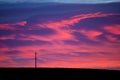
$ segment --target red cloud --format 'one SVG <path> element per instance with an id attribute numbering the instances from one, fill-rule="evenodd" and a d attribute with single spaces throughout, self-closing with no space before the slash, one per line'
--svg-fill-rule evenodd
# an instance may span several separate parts
<path id="1" fill-rule="evenodd" d="M 74 54 L 71 52 L 88 52 L 93 53 L 104 52 L 115 53 L 119 53 L 119 47 L 118 48 L 114 47 L 111 46 L 113 45 L 117 45 L 115 44 L 109 43 L 105 43 L 100 45 L 96 45 L 95 47 L 95 45 L 81 44 L 78 43 L 78 45 L 72 45 L 64 44 L 62 41 L 60 42 L 53 41 L 51 45 L 50 44 L 44 45 L 38 46 L 40 45 L 32 46 L 27 45 L 29 46 L 24 46 L 13 48 L 11 49 L 14 50 L 18 50 L 23 52 L 26 51 L 31 51 L 33 52 L 43 50 L 47 51 L 45 52 L 40 52 L 40 54 L 44 54 L 47 53 L 45 54 L 53 53 L 54 55 L 54 53 L 69 54 Z M 28 53 L 30 52 L 25 52 Z M 120 46 L 119 44 L 118 47 L 119 46 Z"/>
<path id="2" fill-rule="evenodd" d="M 30 60 L 28 64 L 27 62 L 26 65 L 22 65 L 23 68 L 25 66 L 27 67 L 34 66 L 34 52 L 37 51 L 39 55 L 39 57 L 37 58 L 45 57 L 41 60 L 43 60 L 48 58 L 48 62 L 47 59 L 44 64 L 43 62 L 42 64 L 38 66 L 41 67 L 68 67 L 72 68 L 70 67 L 79 68 L 77 67 L 91 68 L 95 67 L 96 68 L 101 67 L 99 68 L 104 67 L 111 67 L 110 65 L 112 65 L 118 66 L 119 60 L 114 60 L 115 59 L 119 59 L 120 56 L 116 53 L 119 53 L 119 48 L 117 48 L 112 46 L 111 47 L 112 43 L 108 43 L 100 45 L 102 46 L 96 45 L 97 46 L 93 45 L 82 44 L 74 45 L 67 45 L 63 43 L 52 42 L 54 43 L 51 45 L 46 45 L 38 46 L 40 45 L 31 46 L 27 45 L 29 46 L 23 46 L 11 48 L 6 48 L 0 49 L 0 54 L 2 50 L 3 52 L 7 51 L 12 50 L 17 50 L 22 52 L 19 54 L 15 54 L 17 55 L 13 57 L 17 57 L 16 56 L 21 58 L 22 60 L 22 58 L 29 59 L 33 58 L 33 60 Z M 82 57 L 77 55 L 77 53 L 72 53 L 74 52 L 86 52 L 91 53 L 89 54 L 94 56 L 92 56 L 86 55 L 86 57 Z M 60 58 L 55 58 L 57 59 L 53 58 L 56 56 L 50 57 L 52 56 L 49 56 L 49 54 L 54 55 L 60 54 L 66 54 L 66 57 L 67 58 L 62 58 L 62 56 Z M 12 68 L 14 66 L 19 67 L 21 66 L 20 63 L 14 64 L 12 63 L 14 62 L 9 62 L 9 65 L 6 65 L 10 67 L 12 64 Z M 109 56 L 106 54 L 101 54 L 101 52 L 109 52 Z M 49 61 L 49 57 L 50 59 L 56 59 L 53 61 Z M 76 64 L 74 65 L 70 64 L 72 63 Z M 41 51 L 41 50 L 45 50 L 46 51 Z M 71 57 L 68 55 L 72 55 Z M 3 60 L 7 60 L 6 58 Z M 45 55 L 43 56 L 40 55 Z M 4 56 L 6 56 L 5 54 Z M 64 57 L 65 57 L 64 55 L 63 56 Z M 113 60 L 111 60 L 112 58 Z M 104 64 L 103 62 L 104 60 Z M 39 62 L 37 63 L 39 64 Z M 57 63 L 58 61 L 59 63 Z M 80 63 L 81 61 L 81 65 Z M 113 67 L 115 66 L 111 66 Z M 60 59 L 60 62 L 59 61 Z M 4 65 L 5 67 L 5 64 Z"/>
<path id="3" fill-rule="evenodd" d="M 69 27 L 74 25 L 82 20 L 89 18 L 99 17 L 103 17 L 115 15 L 120 15 L 118 14 L 109 14 L 97 12 L 97 13 L 82 14 L 73 16 L 68 19 L 66 19 L 59 21 L 55 22 L 51 21 L 43 23 L 38 24 L 34 24 L 39 28 L 39 27 L 42 28 L 40 27 L 45 28 L 50 28 L 56 31 L 58 33 L 49 37 L 47 37 L 48 41 L 49 39 L 56 40 L 75 40 L 74 36 L 70 33 L 74 32 L 74 30 L 70 30 Z M 84 33 L 85 35 L 92 39 L 93 38 L 96 36 L 103 34 L 101 33 L 103 32 L 91 31 L 88 33 L 89 32 Z M 43 39 L 43 38 L 39 36 L 37 37 L 38 36 L 34 36 L 34 39 L 36 37 L 37 39 L 41 39 L 39 38 Z"/>
<path id="4" fill-rule="evenodd" d="M 118 35 L 120 35 L 120 25 L 111 25 L 109 26 L 105 26 L 104 29 L 111 33 Z"/>
<path id="5" fill-rule="evenodd" d="M 80 68 L 84 67 L 82 68 L 105 68 L 109 67 L 120 66 L 118 63 L 120 63 L 118 62 L 120 61 L 115 59 L 119 59 L 120 55 L 119 57 L 117 53 L 118 52 L 120 51 L 118 50 L 117 49 L 107 45 L 106 44 L 101 46 L 82 45 L 80 48 L 80 45 L 72 46 L 74 45 L 66 45 L 59 43 L 61 44 L 57 43 L 52 44 L 54 45 L 50 45 L 38 46 L 40 45 L 32 46 L 23 46 L 14 48 L 15 50 L 19 50 L 23 51 L 22 53 L 18 55 L 19 57 L 28 59 L 30 58 L 34 58 L 34 52 L 37 51 L 39 56 L 38 55 L 38 59 L 46 60 L 45 61 L 45 63 L 43 63 L 38 62 L 38 65 L 40 67 L 63 67 L 72 68 L 70 67 L 76 68 L 80 67 Z M 94 55 L 92 56 L 84 56 L 86 57 L 76 56 L 75 58 L 75 55 L 78 55 L 71 52 L 78 52 L 76 51 L 81 52 L 90 52 L 91 55 Z M 54 55 L 60 54 L 64 54 L 68 55 L 66 58 L 61 58 L 63 57 L 61 56 L 60 58 L 55 58 L 55 56 L 49 56 L 49 54 L 53 55 L 56 54 Z M 95 52 L 109 52 L 109 56 L 105 54 L 97 53 Z M 30 66 L 34 66 L 34 63 L 29 64 L 29 63 L 26 66 L 26 67 L 32 65 Z M 41 49 L 45 50 L 45 52 L 43 52 L 39 50 L 43 50 Z M 49 59 L 53 59 L 53 61 L 49 61 Z M 34 62 L 34 59 L 31 61 L 30 62 Z M 76 65 L 71 65 L 74 63 Z M 70 58 L 69 54 L 70 55 L 72 55 Z M 40 56 L 43 55 L 45 56 Z M 44 57 L 43 59 L 41 58 Z M 64 57 L 65 57 L 64 55 L 63 56 Z M 40 66 L 39 64 L 40 63 Z"/>
<path id="6" fill-rule="evenodd" d="M 23 40 L 32 40 L 33 41 L 38 40 L 51 41 L 58 41 L 65 40 L 69 39 L 74 40 L 74 36 L 67 30 L 64 30 L 56 29 L 57 33 L 49 36 L 45 36 L 33 35 L 29 35 L 21 34 L 21 37 L 18 39 Z"/>
<path id="7" fill-rule="evenodd" d="M 19 55 L 19 53 L 14 56 L 14 57 L 18 56 L 17 57 L 28 59 L 34 58 L 34 53 L 36 51 L 38 52 L 39 56 L 40 57 L 37 57 L 41 59 L 41 55 L 44 55 L 42 56 L 46 61 L 41 64 L 40 62 L 38 62 L 39 67 L 61 67 L 86 68 L 100 68 L 113 67 L 120 66 L 120 61 L 115 59 L 119 59 L 120 57 L 118 54 L 120 51 L 119 52 L 119 47 L 112 47 L 115 46 L 120 46 L 118 43 L 116 43 L 104 42 L 104 44 L 98 45 L 91 45 L 83 43 L 84 44 L 79 43 L 75 45 L 73 45 L 65 44 L 62 40 L 75 40 L 74 36 L 71 33 L 75 31 L 68 28 L 71 26 L 75 24 L 84 19 L 98 17 L 102 17 L 114 15 L 114 14 L 95 13 L 91 14 L 83 14 L 71 17 L 71 18 L 64 20 L 63 20 L 56 22 L 47 22 L 39 24 L 34 24 L 38 26 L 38 27 L 49 28 L 53 29 L 58 33 L 48 36 L 28 35 L 23 34 L 19 35 L 22 36 L 17 39 L 22 40 L 34 40 L 32 41 L 39 40 L 50 41 L 51 43 L 52 44 L 41 45 L 29 46 L 31 45 L 25 46 L 21 46 L 12 48 L 10 47 L 4 46 L 4 48 L 0 48 L 0 53 L 3 53 L 10 50 L 16 50 L 21 52 Z M 12 61 L 10 57 L 4 58 L 5 57 L 1 57 L 1 61 L 3 60 L 11 60 L 7 65 L 4 63 L 3 65 L 0 61 L 0 67 L 2 66 L 15 66 L 19 67 L 22 66 L 29 67 L 33 67 L 34 65 L 34 59 L 31 62 L 31 60 L 27 63 L 24 65 L 19 64 L 21 63 L 17 63 L 14 61 Z M 80 30 L 79 32 L 88 37 L 89 39 L 96 40 L 96 37 L 103 34 L 102 32 L 94 30 Z M 25 22 L 20 22 L 13 24 L 2 24 L 2 26 L 4 26 L 8 27 L 9 30 L 15 30 L 10 28 L 12 27 L 19 26 L 23 26 L 27 23 Z M 73 52 L 80 52 L 78 53 L 86 52 L 91 54 L 89 55 L 94 55 L 92 56 L 87 55 L 86 57 L 77 56 L 80 54 L 78 54 Z M 9 39 L 14 39 L 14 36 L 5 37 L 1 37 L 2 40 Z M 58 58 L 53 56 L 48 56 L 51 55 L 55 55 L 59 54 L 66 54 L 66 56 L 64 56 L 64 55 Z M 109 39 L 114 40 L 116 40 L 111 38 L 111 36 L 107 37 Z M 109 53 L 109 55 L 105 54 L 101 54 L 102 52 L 105 53 Z M 107 30 L 111 32 L 111 29 Z M 52 61 L 49 61 L 49 59 L 52 59 Z M 6 28 L 2 27 L 5 29 L 8 29 Z M 6 56 L 5 54 L 2 56 Z M 68 55 L 72 55 L 71 57 Z M 66 29 L 62 28 L 65 27 Z M 114 34 L 116 31 L 115 29 L 115 31 Z M 117 33 L 118 35 L 118 30 Z M 74 66 L 73 64 L 74 62 Z M 1 24 L 0 26 L 1 27 Z M 3 28 L 0 28 L 1 29 Z M 39 64 L 40 63 L 40 66 Z"/>
<path id="8" fill-rule="evenodd" d="M 0 30 L 17 30 L 17 27 L 15 26 L 25 26 L 27 23 L 27 21 L 23 21 L 21 22 L 14 23 L 12 24 L 13 23 L 7 24 L 0 24 Z"/>
<path id="9" fill-rule="evenodd" d="M 99 31 L 93 30 L 80 30 L 80 34 L 81 33 L 86 36 L 90 39 L 92 40 L 99 41 L 95 38 L 98 36 L 102 35 L 104 33 Z"/>

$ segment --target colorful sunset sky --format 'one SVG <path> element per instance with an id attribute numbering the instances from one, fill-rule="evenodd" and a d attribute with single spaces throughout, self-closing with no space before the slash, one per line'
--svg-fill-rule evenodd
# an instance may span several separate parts
<path id="1" fill-rule="evenodd" d="M 69 3 L 71 4 L 63 3 L 8 3 L 4 2 L 0 4 L 0 59 L 0 67 L 34 67 L 35 61 L 34 62 L 35 56 L 35 51 L 37 54 L 37 67 L 54 68 L 84 68 L 107 69 L 111 69 L 120 70 L 120 7 L 120 3 L 115 1 L 118 1 L 116 0 L 106 0 L 109 1 L 113 1 L 117 3 L 107 3 L 87 4 L 79 4 Z M 6 1 L 10 1 L 8 0 L 3 0 Z M 80 0 L 78 0 L 79 3 Z"/>

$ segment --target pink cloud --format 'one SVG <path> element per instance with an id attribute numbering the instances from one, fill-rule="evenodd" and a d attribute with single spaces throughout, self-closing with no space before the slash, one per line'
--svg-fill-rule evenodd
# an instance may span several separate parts
<path id="1" fill-rule="evenodd" d="M 73 35 L 70 33 L 75 32 L 75 30 L 71 30 L 69 27 L 74 25 L 82 20 L 89 18 L 99 17 L 103 17 L 115 15 L 120 15 L 118 14 L 111 14 L 98 12 L 96 13 L 82 14 L 73 16 L 67 19 L 65 19 L 58 21 L 52 21 L 41 23 L 35 24 L 30 27 L 30 29 L 34 28 L 33 29 L 37 28 L 35 29 L 44 28 L 49 28 L 55 30 L 57 33 L 50 36 L 45 36 L 31 35 L 27 35 L 26 37 L 22 37 L 19 39 L 24 40 L 40 40 L 51 41 L 55 41 L 68 40 L 72 40 L 77 41 Z M 94 40 L 96 41 L 98 41 L 92 38 L 95 38 L 95 36 L 98 36 L 102 34 L 102 32 L 98 31 L 91 31 L 87 32 L 84 30 L 85 31 L 80 31 L 89 38 Z M 25 22 L 19 22 L 19 23 L 24 25 L 25 24 L 27 23 Z M 65 30 L 64 28 L 65 26 Z"/>
<path id="2" fill-rule="evenodd" d="M 14 23 L 4 24 L 0 24 L 0 30 L 17 30 L 17 27 L 15 26 L 25 26 L 27 23 L 27 21 L 22 21 L 20 22 Z"/>
<path id="3" fill-rule="evenodd" d="M 11 25 L 13 25 L 24 26 L 27 24 L 27 21 L 20 21 L 22 22 L 18 22 L 14 24 Z"/>
<path id="4" fill-rule="evenodd" d="M 72 33 L 67 30 L 63 30 L 57 29 L 56 30 L 57 33 L 49 36 L 50 35 L 46 36 L 34 35 L 33 34 L 29 35 L 24 34 L 20 34 L 21 36 L 21 37 L 17 39 L 21 40 L 30 40 L 34 41 L 37 40 L 50 41 L 56 41 L 67 40 L 68 39 L 75 40 L 73 35 L 71 34 Z"/>
<path id="5" fill-rule="evenodd" d="M 33 58 L 33 60 L 31 60 L 27 63 L 26 64 L 26 65 L 21 66 L 23 67 L 33 67 L 34 65 L 34 54 L 36 50 L 40 59 L 43 57 L 45 57 L 42 60 L 46 59 L 45 60 L 45 63 L 40 63 L 39 67 L 68 67 L 79 68 L 77 67 L 83 68 L 81 67 L 88 68 L 86 67 L 90 68 L 109 67 L 120 66 L 118 63 L 120 63 L 118 62 L 120 61 L 115 59 L 119 59 L 120 56 L 118 55 L 119 51 L 119 48 L 114 47 L 113 48 L 112 43 L 108 43 L 100 45 L 102 46 L 96 45 L 92 45 L 84 44 L 80 45 L 82 44 L 74 45 L 66 45 L 63 43 L 59 43 L 53 42 L 53 44 L 51 45 L 45 45 L 39 46 L 41 45 L 29 46 L 30 45 L 26 46 L 22 46 L 11 48 L 3 47 L 5 48 L 0 49 L 0 51 L 4 51 L 3 52 L 11 50 L 17 50 L 22 52 L 20 54 L 16 54 L 15 57 L 17 56 L 17 57 L 28 59 Z M 87 52 L 91 54 L 92 55 L 94 56 L 89 56 L 83 57 L 79 56 L 75 53 L 72 52 Z M 67 57 L 66 55 L 66 58 L 62 58 L 62 55 L 60 58 L 56 58 L 53 56 L 54 57 L 48 56 L 49 54 L 54 55 L 61 54 L 65 54 L 69 56 Z M 20 63 L 10 62 L 9 63 L 7 66 L 12 67 L 16 66 L 21 67 Z M 105 54 L 101 54 L 101 52 L 109 52 L 109 55 Z M 48 57 L 48 60 L 50 59 L 49 58 L 51 59 L 56 59 L 53 61 L 49 61 L 46 60 Z M 3 57 L 3 60 L 7 60 L 6 58 L 4 59 Z M 5 66 L 5 63 L 4 65 L 0 65 L 1 66 Z M 41 51 L 41 50 L 45 50 L 46 51 Z M 72 55 L 71 57 L 68 55 Z M 74 66 L 73 64 L 74 62 Z M 45 56 L 42 56 L 43 55 Z M 39 62 L 38 63 L 39 65 Z M 110 66 L 111 65 L 113 66 Z"/>
<path id="6" fill-rule="evenodd" d="M 118 43 L 102 42 L 105 44 L 97 45 L 91 45 L 84 43 L 79 43 L 75 45 L 64 44 L 63 40 L 72 40 L 77 42 L 77 41 L 71 33 L 73 32 L 77 32 L 78 31 L 76 30 L 71 30 L 69 27 L 74 25 L 80 21 L 88 18 L 101 17 L 103 17 L 115 15 L 115 14 L 96 13 L 92 13 L 94 14 L 83 14 L 74 16 L 67 19 L 56 22 L 54 22 L 52 21 L 38 24 L 36 24 L 30 27 L 34 27 L 37 25 L 37 27 L 44 28 L 50 28 L 56 31 L 58 33 L 48 36 L 44 36 L 24 34 L 20 34 L 21 37 L 17 38 L 19 40 L 29 40 L 33 41 L 38 40 L 48 41 L 52 44 L 38 45 L 40 44 L 32 46 L 31 45 L 25 46 L 19 46 L 13 47 L 15 48 L 5 46 L 2 48 L 0 48 L 0 53 L 4 53 L 7 51 L 12 50 L 16 50 L 21 52 L 20 54 L 16 54 L 15 57 L 17 56 L 18 57 L 27 59 L 34 58 L 34 52 L 37 51 L 38 53 L 39 58 L 41 59 L 41 56 L 44 57 L 45 63 L 44 62 L 41 64 L 38 63 L 39 67 L 61 67 L 86 68 L 99 68 L 116 67 L 116 66 L 120 67 L 120 61 L 115 59 L 119 59 L 120 57 L 118 54 L 120 51 L 119 52 L 119 47 L 112 47 L 115 46 L 120 46 Z M 22 66 L 28 67 L 32 67 L 34 66 L 34 62 L 35 61 L 31 60 L 25 65 L 20 65 L 20 64 L 13 61 L 12 61 L 10 57 L 9 56 L 5 57 L 2 57 L 5 56 L 7 55 L 3 55 L 3 56 L 1 56 L 0 61 L 5 60 L 11 60 L 9 63 L 9 64 L 6 65 L 4 62 L 4 64 L 0 63 L 0 67 L 3 66 L 15 66 L 19 67 Z M 94 40 L 98 40 L 97 37 L 103 34 L 103 32 L 95 30 L 80 30 L 79 32 L 88 37 L 88 39 Z M 12 24 L 2 24 L 2 26 L 6 26 L 6 28 L 0 26 L 1 27 L 0 29 L 4 28 L 5 29 L 14 30 L 16 29 L 11 29 L 11 27 L 19 26 L 23 26 L 27 24 L 27 22 L 23 22 L 25 21 L 21 22 L 20 22 Z M 118 28 L 111 26 L 107 26 L 110 28 L 105 28 L 105 30 L 115 34 L 119 34 L 119 31 L 116 30 L 120 28 L 118 27 L 116 27 Z M 1 40 L 14 39 L 15 39 L 15 35 L 10 35 L 12 36 L 8 36 L 0 37 Z M 89 53 L 94 56 L 89 56 L 89 55 L 85 57 L 78 56 L 78 54 L 73 52 L 85 53 Z M 59 58 L 52 56 L 47 56 L 50 55 L 55 55 L 59 54 L 66 54 L 66 57 L 63 58 L 62 56 Z M 109 37 L 107 34 L 106 38 L 112 41 L 116 40 L 113 36 L 109 35 Z M 56 60 L 50 61 L 49 62 L 49 58 L 52 59 L 54 58 Z M 103 53 L 109 53 L 109 55 L 105 54 L 100 54 Z M 68 55 L 72 55 L 71 57 Z M 66 29 L 62 28 L 65 27 Z M 74 66 L 73 64 L 74 62 Z M 111 28 L 112 27 L 112 30 Z"/>
<path id="7" fill-rule="evenodd" d="M 105 26 L 104 29 L 113 34 L 120 35 L 120 25 L 118 24 L 119 25 L 115 25 Z"/>
<path id="8" fill-rule="evenodd" d="M 62 20 L 57 22 L 53 22 L 51 21 L 46 23 L 38 24 L 38 26 L 43 27 L 54 28 L 55 29 L 59 27 L 68 27 L 73 25 L 77 23 L 82 20 L 89 18 L 99 17 L 103 17 L 116 15 L 120 15 L 120 14 L 111 14 L 98 12 L 96 13 L 82 14 L 73 16 L 68 19 Z"/>
<path id="9" fill-rule="evenodd" d="M 94 45 L 82 44 L 82 45 L 78 43 L 78 45 L 73 45 L 65 44 L 62 42 L 54 42 L 54 40 L 50 46 L 50 44 L 46 45 L 44 45 L 38 46 L 40 45 L 32 46 L 23 46 L 14 48 L 11 50 L 19 50 L 24 52 L 25 51 L 32 51 L 33 52 L 42 50 L 46 50 L 46 52 L 40 52 L 40 54 L 46 53 L 46 54 L 50 53 L 54 53 L 69 54 L 74 54 L 71 52 L 88 52 L 93 53 L 104 52 L 115 53 L 119 53 L 119 47 L 117 48 L 112 46 L 112 45 L 116 45 L 118 44 L 108 43 L 109 42 L 99 45 Z"/>
<path id="10" fill-rule="evenodd" d="M 80 30 L 80 34 L 81 33 L 86 36 L 90 39 L 95 41 L 99 41 L 99 40 L 95 38 L 103 34 L 103 32 L 94 30 Z"/>
<path id="11" fill-rule="evenodd" d="M 73 35 L 70 33 L 75 32 L 75 30 L 71 30 L 69 27 L 74 25 L 82 20 L 89 18 L 102 17 L 112 16 L 115 15 L 120 15 L 118 14 L 111 14 L 98 12 L 96 13 L 82 14 L 73 16 L 67 19 L 65 19 L 58 21 L 50 21 L 42 23 L 39 23 L 32 26 L 35 26 L 32 28 L 36 28 L 35 27 L 38 28 L 49 28 L 55 30 L 57 33 L 54 35 L 47 37 L 34 36 L 30 36 L 33 37 L 30 39 L 36 39 L 34 38 L 41 40 L 39 39 L 43 39 L 48 40 L 46 39 L 50 40 L 50 39 L 55 41 L 56 39 L 56 41 L 63 40 L 74 40 L 75 41 L 76 40 L 77 41 Z M 87 38 L 89 38 L 93 39 L 94 37 L 102 34 L 102 32 L 98 31 L 89 31 L 89 33 L 88 32 L 84 31 L 81 31 L 87 36 L 89 37 Z M 89 34 L 89 36 L 87 35 Z"/>

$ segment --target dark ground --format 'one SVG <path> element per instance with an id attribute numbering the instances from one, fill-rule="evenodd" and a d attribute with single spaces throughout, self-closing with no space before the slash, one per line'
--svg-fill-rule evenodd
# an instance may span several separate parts
<path id="1" fill-rule="evenodd" d="M 33 68 L 1 68 L 0 71 L 1 76 L 0 77 L 1 79 L 0 80 L 7 80 L 2 78 L 7 78 L 11 80 L 14 78 L 16 79 L 14 80 L 19 80 L 17 79 L 22 78 L 22 80 L 25 80 L 23 79 L 27 78 L 27 80 L 30 78 L 30 79 L 37 80 L 51 80 L 52 77 L 52 79 L 55 78 L 55 80 L 63 80 L 63 79 L 67 80 L 71 79 L 75 80 L 77 79 L 82 80 L 80 79 L 85 80 L 93 80 L 91 79 L 100 80 L 98 79 L 103 80 L 109 79 L 114 80 L 120 80 L 119 77 L 120 79 L 120 71 L 118 70 L 111 70 L 95 69 L 74 69 L 74 68 L 72 69 L 68 68 L 70 69 L 66 68 L 35 68 L 37 69 Z"/>

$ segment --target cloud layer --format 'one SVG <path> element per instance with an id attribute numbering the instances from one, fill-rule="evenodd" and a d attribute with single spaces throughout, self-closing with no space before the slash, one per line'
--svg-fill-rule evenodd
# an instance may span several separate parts
<path id="1" fill-rule="evenodd" d="M 38 67 L 56 67 L 77 68 L 91 68 L 118 69 L 118 67 L 120 67 L 120 35 L 120 11 L 115 11 L 115 12 L 109 9 L 107 11 L 109 12 L 97 10 L 99 11 L 93 11 L 87 12 L 86 9 L 83 13 L 77 12 L 81 9 L 74 7 L 77 11 L 70 11 L 66 12 L 66 9 L 62 8 L 62 13 L 61 11 L 57 13 L 56 11 L 52 12 L 48 10 L 46 10 L 46 7 L 42 8 L 41 10 L 40 6 L 39 8 L 34 8 L 31 13 L 31 14 L 25 12 L 25 11 L 30 9 L 26 9 L 26 10 L 22 9 L 23 12 L 19 13 L 18 12 L 14 10 L 13 14 L 17 14 L 11 18 L 11 15 L 3 11 L 5 15 L 4 16 L 5 20 L 0 21 L 0 67 L 34 67 L 34 53 L 37 52 L 38 56 L 37 55 L 38 63 Z M 25 20 L 25 18 L 21 18 L 21 15 L 26 16 L 27 16 Z M 36 14 L 37 11 L 40 14 Z M 0 18 L 3 17 L 1 14 Z M 42 10 L 44 8 L 43 12 L 41 12 Z M 16 19 L 16 15 L 19 15 L 17 17 Z M 42 13 L 46 13 L 47 14 L 42 14 Z M 83 9 L 81 11 L 85 9 L 83 7 Z"/>

